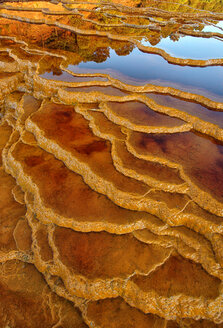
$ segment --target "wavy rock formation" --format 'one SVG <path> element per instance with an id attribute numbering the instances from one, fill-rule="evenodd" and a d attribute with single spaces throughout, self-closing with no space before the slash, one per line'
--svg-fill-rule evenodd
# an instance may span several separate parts
<path id="1" fill-rule="evenodd" d="M 206 328 L 223 327 L 223 154 L 222 33 L 223 7 L 221 1 L 196 1 L 128 0 L 100 2 L 92 1 L 46 1 L 0 2 L 0 231 L 0 326 L 6 328 L 27 327 L 124 328 Z"/>

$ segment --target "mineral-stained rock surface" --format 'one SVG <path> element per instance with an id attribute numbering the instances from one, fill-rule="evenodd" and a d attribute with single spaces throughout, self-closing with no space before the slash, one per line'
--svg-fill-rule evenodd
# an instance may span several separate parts
<path id="1" fill-rule="evenodd" d="M 40 327 L 51 328 L 208 328 L 223 327 L 223 91 L 223 24 L 223 1 L 159 1 L 155 0 L 65 1 L 1 1 L 0 7 L 0 328 Z"/>

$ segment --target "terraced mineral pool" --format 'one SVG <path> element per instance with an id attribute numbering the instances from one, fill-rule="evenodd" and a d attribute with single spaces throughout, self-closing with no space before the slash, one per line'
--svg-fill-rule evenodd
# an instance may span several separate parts
<path id="1" fill-rule="evenodd" d="M 207 46 L 207 42 L 206 38 L 181 35 L 180 35 L 178 40 L 171 40 L 171 37 L 164 38 L 160 40 L 161 41 L 154 46 L 166 51 L 169 54 L 175 57 L 204 60 L 222 58 L 223 49 L 223 45 L 222 41 L 216 38 L 210 38 L 208 41 L 208 48 Z M 150 42 L 144 39 L 140 42 L 146 46 L 152 46 Z"/>
<path id="2" fill-rule="evenodd" d="M 110 49 L 107 59 L 103 62 L 99 63 L 93 61 L 83 62 L 76 66 L 71 64 L 67 68 L 72 72 L 78 74 L 85 74 L 89 73 L 94 74 L 100 73 L 109 75 L 125 83 L 136 85 L 154 84 L 155 85 L 174 87 L 184 91 L 196 92 L 201 95 L 208 95 L 212 100 L 222 101 L 223 97 L 223 71 L 222 66 L 194 67 L 186 66 L 172 65 L 160 56 L 142 52 L 136 48 L 127 56 L 118 56 L 114 50 Z"/>
<path id="3" fill-rule="evenodd" d="M 223 4 L 221 0 L 197 1 L 117 0 L 105 1 L 51 1 L 1 2 L 0 7 L 0 327 L 69 328 L 223 328 L 223 323 L 223 125 L 223 29 Z"/>

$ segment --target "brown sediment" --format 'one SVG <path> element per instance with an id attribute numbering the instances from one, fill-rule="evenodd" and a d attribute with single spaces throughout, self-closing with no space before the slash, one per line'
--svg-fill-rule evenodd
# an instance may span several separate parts
<path id="1" fill-rule="evenodd" d="M 179 257 L 172 256 L 160 267 L 148 276 L 135 276 L 128 281 L 129 287 L 126 294 L 125 299 L 128 299 L 129 304 L 132 305 L 136 302 L 138 307 L 146 313 L 149 312 L 153 312 L 154 305 L 158 299 L 159 309 L 158 314 L 169 312 L 166 318 L 171 319 L 175 319 L 180 308 L 181 315 L 192 313 L 194 310 L 193 305 L 200 303 L 199 312 L 200 312 L 199 316 L 205 312 L 208 317 L 213 315 L 213 311 L 216 311 L 216 314 L 221 316 L 221 310 L 213 304 L 221 304 L 221 297 L 219 296 L 220 286 L 220 280 L 209 280 L 210 276 L 205 278 L 205 282 L 207 283 L 207 287 L 204 289 L 204 282 L 199 279 L 206 274 L 199 265 L 195 265 L 189 261 L 185 260 L 181 261 Z M 209 309 L 205 308 L 200 302 L 204 297 L 210 305 Z M 187 275 L 189 272 L 193 272 L 194 281 L 188 280 Z M 188 291 L 187 286 L 193 289 Z M 138 295 L 132 300 L 133 295 Z M 184 295 L 183 300 L 181 297 L 182 293 Z M 168 278 L 164 279 L 167 273 Z M 208 287 L 209 282 L 212 288 Z M 149 298 L 151 302 L 147 302 Z M 215 286 L 213 289 L 213 283 Z"/>
<path id="2" fill-rule="evenodd" d="M 74 232 L 72 230 L 61 228 L 54 229 L 48 228 L 49 238 L 49 243 L 53 250 L 55 266 L 52 262 L 44 265 L 37 262 L 39 270 L 47 270 L 57 276 L 61 276 L 64 282 L 66 287 L 71 295 L 86 296 L 95 299 L 114 296 L 119 294 L 123 290 L 122 294 L 129 304 L 133 303 L 137 307 L 141 307 L 142 300 L 137 299 L 130 294 L 135 285 L 132 281 L 137 271 L 127 279 L 124 286 L 121 278 L 114 279 L 117 273 L 124 275 L 125 269 L 130 270 L 131 260 L 123 259 L 121 255 L 126 250 L 118 244 L 123 240 L 124 244 L 129 237 L 125 235 L 118 237 L 116 242 L 111 244 L 108 248 L 103 247 L 106 244 L 100 242 L 102 238 L 108 242 L 112 240 L 114 236 L 104 233 L 97 234 L 97 233 L 86 234 Z M 207 275 L 199 266 L 184 260 L 185 265 L 195 271 L 197 275 Z M 201 307 L 200 316 L 202 317 L 204 304 L 197 299 L 197 294 L 193 291 L 188 291 L 192 304 L 199 302 Z M 152 256 L 151 250 L 160 251 L 160 246 L 157 248 L 153 248 L 146 252 L 140 252 L 141 256 L 138 256 L 138 262 L 140 266 L 143 256 Z M 220 280 L 214 280 L 209 276 L 210 284 L 216 281 L 216 300 L 209 300 L 214 303 L 220 301 L 217 290 Z M 116 265 L 112 267 L 110 265 L 110 256 L 117 258 Z M 188 279 L 187 272 L 187 268 L 183 278 L 179 276 L 179 279 Z M 198 294 L 204 290 L 202 287 L 197 287 Z M 163 301 L 169 303 L 172 299 L 167 297 Z M 108 278 L 112 269 L 112 283 Z M 90 278 L 92 274 L 97 276 L 93 280 Z M 101 252 L 106 252 L 107 256 L 102 256 Z M 58 241 L 61 237 L 66 243 Z M 92 238 L 96 241 L 93 243 L 89 242 Z M 38 249 L 39 248 L 35 247 L 36 257 Z M 138 275 L 142 280 L 144 276 L 138 274 Z M 123 264 L 119 268 L 119 261 Z M 178 304 L 185 301 L 178 300 Z M 154 273 L 149 273 L 148 278 Z M 101 279 L 95 279 L 98 275 Z M 81 256 L 77 255 L 80 250 Z M 173 312 L 172 318 L 176 315 Z M 189 306 L 189 311 L 193 311 Z M 103 288 L 106 283 L 106 289 Z M 133 244 L 136 242 L 132 239 Z M 146 305 L 145 310 L 149 307 Z M 169 247 L 169 252 L 172 250 Z M 168 294 L 168 287 L 166 291 Z M 159 269 L 158 267 L 154 272 Z M 101 256 L 98 256 L 100 252 Z"/>
<path id="3" fill-rule="evenodd" d="M 182 294 L 190 296 L 198 297 L 202 296 L 208 299 L 212 299 L 217 297 L 219 293 L 220 280 L 210 277 L 212 276 L 207 277 L 205 271 L 198 265 L 191 263 L 183 258 L 172 256 L 159 268 L 155 271 L 148 277 L 147 276 L 143 277 L 137 276 L 132 278 L 133 282 L 138 286 L 144 291 L 148 291 L 152 289 L 156 291 L 160 296 L 170 297 L 174 295 Z M 193 275 L 193 281 L 187 278 Z M 204 286 L 204 280 L 208 284 Z"/>
<path id="4" fill-rule="evenodd" d="M 61 261 L 61 271 L 63 266 L 66 267 L 73 275 L 82 276 L 86 279 L 99 281 L 100 280 L 115 280 L 119 278 L 122 280 L 132 275 L 136 272 L 143 274 L 147 274 L 156 267 L 158 263 L 162 263 L 167 258 L 168 258 L 172 250 L 168 249 L 165 250 L 160 246 L 147 245 L 140 242 L 130 235 L 123 235 L 119 236 L 110 234 L 104 232 L 96 233 L 87 233 L 76 232 L 71 230 L 57 227 L 54 232 L 50 243 L 54 251 L 57 250 L 55 254 L 55 260 L 58 266 Z M 125 251 L 127 246 L 129 249 L 129 257 Z M 131 256 L 132 252 L 135 253 L 135 257 Z M 64 243 L 60 243 L 62 239 Z M 113 262 L 113 266 L 109 264 Z M 58 269 L 59 274 L 60 269 Z"/>
<path id="5" fill-rule="evenodd" d="M 191 132 L 187 132 L 179 134 L 165 135 L 161 134 L 157 135 L 142 134 L 134 132 L 129 135 L 128 142 L 129 146 L 134 152 L 139 154 L 139 157 L 159 162 L 161 161 L 169 166 L 181 169 L 183 179 L 188 182 L 188 176 L 189 176 L 192 184 L 202 190 L 202 189 L 209 193 L 213 197 L 213 201 L 222 202 L 222 177 L 221 161 L 222 153 L 222 145 L 213 139 L 208 139 L 201 135 Z M 213 157 L 208 157 L 207 154 L 212 147 L 212 153 Z M 221 209 L 218 214 L 221 215 Z M 184 155 L 186 151 L 187 156 Z"/>
<path id="6" fill-rule="evenodd" d="M 23 75 L 22 73 L 14 73 L 16 74 L 10 73 L 0 73 L 0 104 L 4 103 L 3 102 L 3 98 L 10 93 L 17 90 L 18 86 L 18 84 L 22 81 Z"/>
<path id="7" fill-rule="evenodd" d="M 119 102 L 121 108 L 123 103 L 132 101 L 134 104 L 134 100 L 142 103 L 142 107 L 146 105 L 149 108 L 158 113 L 163 114 L 171 116 L 165 121 L 171 122 L 170 117 L 172 117 L 172 122 L 174 122 L 174 117 L 176 122 L 183 122 L 180 126 L 176 123 L 176 126 L 171 128 L 167 126 L 157 128 L 152 126 L 153 125 L 147 127 L 143 124 L 140 126 L 127 121 L 127 127 L 144 132 L 153 133 L 159 132 L 162 133 L 162 131 L 166 133 L 188 131 L 193 128 L 199 132 L 212 136 L 217 139 L 221 141 L 223 140 L 222 129 L 218 127 L 216 123 L 205 122 L 204 120 L 200 118 L 173 107 L 166 106 L 160 105 L 156 102 L 142 94 L 136 94 L 135 92 L 143 92 L 145 88 L 141 88 L 141 90 L 126 89 L 135 93 L 128 95 L 121 98 L 113 95 L 109 97 L 104 93 L 95 92 L 94 94 L 90 95 L 82 93 L 68 93 L 63 89 L 58 92 L 59 99 L 63 102 L 66 102 L 65 99 L 69 98 L 69 104 L 73 104 L 77 102 L 95 102 L 96 98 L 98 102 L 102 102 L 100 107 L 107 116 L 112 120 L 116 122 L 121 122 L 120 118 L 112 112 L 107 103 L 112 100 L 114 102 Z M 52 86 L 52 90 L 56 91 L 56 88 Z M 153 91 L 158 91 L 158 89 L 153 89 Z M 122 88 L 126 88 L 122 84 Z M 211 110 L 209 115 L 212 115 Z M 163 121 L 165 116 L 163 115 Z M 191 98 L 193 101 L 194 97 Z M 218 108 L 218 104 L 217 107 L 212 109 Z M 156 116 L 155 112 L 153 115 Z M 219 104 L 221 107 L 221 102 Z"/>
<path id="8" fill-rule="evenodd" d="M 89 326 L 94 324 L 101 328 L 110 327 L 132 327 L 136 326 L 140 328 L 147 327 L 156 327 L 164 328 L 165 321 L 157 316 L 151 314 L 147 315 L 135 308 L 131 307 L 120 298 L 116 298 L 114 299 L 108 299 L 102 300 L 95 302 L 90 302 L 87 307 L 86 313 L 84 316 Z"/>
<path id="9" fill-rule="evenodd" d="M 134 179 L 127 179 L 127 177 L 123 176 L 121 181 L 117 174 L 106 176 L 106 170 L 101 174 L 99 162 L 103 163 L 104 167 L 110 165 L 107 155 L 105 156 L 95 158 L 95 152 L 97 153 L 98 149 L 92 148 L 93 146 L 91 139 L 74 139 L 69 146 L 67 143 L 64 149 L 61 145 L 54 142 L 50 144 L 49 139 L 53 140 L 53 136 L 47 138 L 42 134 L 40 129 L 29 121 L 29 126 L 35 128 L 32 130 L 37 138 L 39 144 L 52 153 L 51 146 L 56 152 L 56 156 L 64 161 L 70 169 L 82 175 L 86 183 L 90 185 L 96 191 L 106 195 L 120 206 L 133 210 L 144 210 L 161 217 L 165 220 L 169 220 L 169 222 L 176 219 L 180 221 L 181 215 L 180 215 L 189 200 L 186 196 L 176 194 L 171 196 L 166 193 L 161 192 L 151 191 L 145 184 Z M 67 137 L 62 131 L 61 140 Z M 123 188 L 125 180 L 129 181 L 125 188 Z M 77 148 L 78 142 L 84 143 Z M 74 115 L 72 110 L 69 120 Z M 21 154 L 21 151 L 16 150 L 16 154 Z M 54 137 L 58 139 L 58 131 Z M 98 140 L 99 144 L 101 150 L 101 141 Z M 89 158 L 88 164 L 86 164 L 86 159 Z M 74 125 L 78 123 L 78 121 L 74 121 Z M 69 134 L 69 129 L 65 129 L 66 130 Z M 100 185 L 99 181 L 103 182 Z M 196 215 L 193 219 L 196 220 Z M 91 162 L 91 156 L 93 159 Z"/>
<path id="10" fill-rule="evenodd" d="M 17 62 L 9 55 L 7 51 L 1 51 L 0 54 L 0 71 L 7 72 L 18 72 L 19 67 L 18 66 Z"/>
<path id="11" fill-rule="evenodd" d="M 164 126 L 171 127 L 180 125 L 184 123 L 177 119 L 172 118 L 172 119 L 168 116 L 163 115 L 155 112 L 153 111 L 145 105 L 141 103 L 133 102 L 125 102 L 124 104 L 116 103 L 108 103 L 109 108 L 111 108 L 111 112 L 112 112 L 116 115 L 125 119 L 125 118 L 133 123 L 133 124 L 141 126 L 143 125 L 148 126 L 148 125 L 162 127 L 160 126 Z"/>
<path id="12" fill-rule="evenodd" d="M 23 194 L 21 187 L 18 185 L 16 185 L 12 190 L 12 194 L 15 200 L 19 203 L 23 205 L 24 204 L 25 204 L 24 196 L 24 192 Z"/>
<path id="13" fill-rule="evenodd" d="M 13 234 L 16 228 L 21 217 L 25 216 L 25 206 L 18 203 L 14 199 L 12 194 L 12 190 L 15 186 L 15 182 L 13 178 L 9 175 L 0 167 L 0 175 L 1 185 L 0 189 L 1 191 L 0 204 L 1 218 L 0 216 L 1 221 L 0 238 L 0 252 L 7 252 L 14 251 L 18 250 L 15 242 Z M 23 240 L 26 240 L 25 235 Z"/>
<path id="14" fill-rule="evenodd" d="M 209 328 L 220 327 L 223 325 L 217 325 L 207 320 L 199 320 L 199 321 L 183 319 L 175 321 L 169 320 L 164 320 L 157 315 L 149 314 L 145 314 L 141 311 L 130 306 L 126 303 L 120 298 L 116 298 L 114 299 L 108 299 L 102 300 L 95 302 L 89 302 L 86 309 L 84 313 L 84 317 L 89 326 L 95 326 L 103 328 L 110 326 L 111 327 L 121 327 L 125 328 L 130 327 L 135 327 L 136 326 L 140 328 L 147 327 L 172 328 L 178 328 L 183 327 L 182 324 L 189 327 Z"/>
<path id="15" fill-rule="evenodd" d="M 164 115 L 154 111 L 144 104 L 139 102 L 129 101 L 122 103 L 118 103 L 112 102 L 101 106 L 102 109 L 107 117 L 113 122 L 135 131 L 151 133 L 162 133 L 162 130 L 168 133 L 180 131 L 186 131 L 191 129 L 191 124 L 185 124 L 185 122 L 179 119 Z"/>
<path id="16" fill-rule="evenodd" d="M 205 39 L 214 38 L 223 39 L 222 28 L 216 24 L 223 19 L 219 2 L 211 0 L 207 3 L 189 2 L 114 0 L 109 2 L 79 1 L 53 3 L 46 1 L 5 2 L 0 5 L 0 208 L 0 304 L 0 327 L 81 327 L 105 328 L 109 327 L 194 328 L 222 328 L 223 231 L 222 118 L 223 107 L 220 93 L 202 90 L 168 80 L 164 86 L 157 80 L 151 84 L 136 79 L 137 57 L 130 77 L 113 68 L 91 71 L 72 71 L 82 63 L 91 62 L 104 64 L 115 51 L 116 56 L 128 56 L 136 46 L 142 55 L 152 60 L 161 56 L 175 68 L 184 70 L 183 66 L 199 67 L 222 66 L 223 58 L 207 59 L 201 51 L 201 59 L 179 58 L 158 47 L 162 37 L 177 42 L 184 34 Z M 213 28 L 213 32 L 202 31 L 206 25 Z"/>
<path id="17" fill-rule="evenodd" d="M 99 199 L 95 198 L 95 209 L 92 202 L 93 198 L 98 196 L 92 192 L 88 191 L 89 195 L 89 205 L 86 209 L 85 203 L 86 205 L 87 185 L 84 189 L 84 184 L 80 185 L 81 189 L 77 189 L 76 200 L 76 204 L 69 200 L 69 195 L 74 196 L 74 189 L 70 189 L 72 185 L 77 188 L 77 182 L 82 180 L 76 177 L 76 182 L 72 182 L 74 175 L 67 172 L 68 170 L 63 169 L 59 163 L 60 169 L 52 173 L 52 159 L 50 160 L 51 155 L 37 156 L 36 153 L 41 151 L 35 151 L 35 156 L 33 153 L 34 147 L 24 146 L 29 148 L 29 152 L 32 148 L 32 157 L 28 156 L 28 161 L 26 165 L 33 171 L 37 169 L 36 174 L 37 177 L 43 176 L 37 168 L 43 164 L 42 169 L 44 169 L 45 174 L 42 181 L 44 188 L 38 184 L 41 194 L 39 195 L 35 187 L 37 181 L 32 172 L 32 179 L 34 184 L 27 184 L 28 180 L 22 180 L 20 175 L 17 179 L 24 189 L 34 193 L 35 199 L 33 206 L 31 201 L 29 201 L 29 205 L 37 214 L 39 219 L 43 222 L 51 222 L 77 230 L 84 231 L 98 231 L 105 230 L 118 233 L 123 233 L 126 231 L 131 231 L 134 229 L 146 227 L 153 227 L 158 234 L 164 228 L 159 227 L 159 221 L 145 213 L 129 212 L 129 221 L 125 223 L 122 219 L 128 214 L 119 208 L 115 209 L 114 205 L 110 204 L 101 196 Z M 57 187 L 54 194 L 54 185 L 52 185 L 52 178 L 54 175 L 56 179 L 55 182 L 60 182 L 59 185 L 61 193 Z M 44 156 L 51 167 L 51 172 L 49 176 L 49 171 L 44 163 Z M 44 206 L 40 200 L 42 197 L 46 205 Z M 18 152 L 23 156 L 21 147 Z M 47 177 L 50 184 L 47 189 Z M 68 189 L 62 181 L 65 179 Z M 80 192 L 84 193 L 85 197 L 84 198 Z M 82 200 L 83 206 L 81 206 L 80 200 Z M 103 219 L 100 223 L 99 218 Z M 107 217 L 105 219 L 105 212 Z M 106 210 L 104 209 L 108 206 Z"/>
<path id="18" fill-rule="evenodd" d="M 35 269 L 33 265 L 16 261 L 9 261 L 0 264 L 1 287 L 1 296 L 0 301 L 1 305 L 0 316 L 0 323 L 2 327 L 9 326 L 39 327 L 39 323 L 40 321 L 43 327 L 52 326 L 57 324 L 67 328 L 74 327 L 82 328 L 86 327 L 82 319 L 78 310 L 74 308 L 73 304 L 66 300 L 55 295 L 46 284 L 41 274 Z"/>
<path id="19" fill-rule="evenodd" d="M 184 180 L 181 179 L 177 170 L 155 163 L 147 161 L 139 160 L 129 152 L 127 150 L 124 142 L 126 138 L 122 132 L 122 128 L 108 120 L 102 113 L 93 110 L 87 111 L 85 107 L 76 107 L 76 111 L 82 114 L 86 119 L 90 121 L 89 125 L 95 134 L 112 142 L 112 156 L 113 162 L 117 170 L 130 177 L 143 181 L 149 185 L 158 189 L 162 188 L 162 190 L 185 193 L 188 188 Z M 168 180 L 168 184 L 164 182 Z"/>
<path id="20" fill-rule="evenodd" d="M 26 251 L 31 250 L 32 241 L 31 234 L 31 230 L 26 219 L 23 218 L 18 221 L 16 226 L 13 232 L 13 236 L 15 240 L 17 248 L 22 251 Z"/>
<path id="21" fill-rule="evenodd" d="M 176 108 L 191 115 L 195 116 L 203 120 L 203 121 L 210 122 L 213 124 L 217 125 L 221 128 L 223 127 L 222 124 L 222 118 L 221 120 L 223 113 L 220 111 L 214 110 L 213 108 L 209 108 L 201 105 L 195 102 L 191 102 L 183 100 L 183 99 L 166 95 L 152 93 L 148 93 L 148 97 L 154 100 L 161 105 Z"/>
<path id="22" fill-rule="evenodd" d="M 1 136 L 0 141 L 0 165 L 2 165 L 2 151 L 6 144 L 12 132 L 12 128 L 6 123 L 2 123 L 1 125 L 0 123 L 0 132 Z"/>
<path id="23" fill-rule="evenodd" d="M 132 179 L 132 186 L 134 185 L 134 195 L 130 188 L 126 189 L 120 188 L 120 185 L 116 183 L 117 179 L 113 173 L 111 181 L 111 177 L 102 176 L 100 170 L 96 169 L 102 165 L 106 167 L 105 165 L 109 165 L 108 157 L 105 155 L 102 163 L 102 158 L 95 158 L 91 153 L 97 151 L 96 146 L 102 145 L 102 141 L 98 140 L 96 144 L 93 145 L 91 139 L 86 139 L 86 143 L 82 137 L 81 141 L 84 145 L 78 146 L 74 146 L 81 142 L 78 138 L 76 140 L 74 134 L 72 134 L 72 138 L 67 137 L 69 130 L 74 131 L 74 126 L 80 123 L 76 120 L 74 121 L 73 126 L 69 122 L 61 123 L 66 126 L 62 130 L 57 128 L 55 129 L 57 125 L 53 117 L 50 118 L 54 120 L 50 126 L 51 132 L 45 131 L 44 124 L 47 125 L 45 120 L 47 113 L 47 109 L 43 109 L 47 106 L 43 106 L 41 110 L 35 114 L 32 118 L 32 120 L 28 120 L 27 126 L 30 131 L 34 132 L 35 136 L 42 147 L 48 151 L 55 153 L 58 158 L 63 160 L 69 168 L 82 175 L 85 180 L 93 189 L 106 195 L 119 205 L 123 206 L 123 202 L 121 198 L 126 198 L 126 195 L 122 192 L 127 192 L 132 198 L 131 205 L 126 203 L 126 200 L 124 207 L 132 209 L 142 209 L 151 212 L 152 214 L 159 215 L 155 208 L 151 209 L 151 204 L 155 205 L 151 198 L 155 191 L 148 189 L 143 194 L 143 189 L 139 190 L 139 195 L 136 194 L 137 190 L 137 184 Z M 216 213 L 215 204 L 215 199 L 213 199 L 205 193 L 199 198 L 193 190 L 193 178 L 187 178 L 187 174 L 185 181 L 189 182 L 192 186 L 188 195 L 192 195 L 199 204 L 201 203 L 203 207 L 207 205 L 205 203 L 207 198 L 211 199 L 213 206 L 213 210 L 210 203 L 208 210 L 209 209 L 215 214 L 221 213 L 221 208 Z M 160 201 L 167 202 L 167 206 L 171 209 L 174 205 L 174 198 L 178 205 L 182 210 L 186 204 L 186 197 L 184 202 L 183 198 L 176 197 L 177 195 L 168 200 L 168 194 L 163 194 L 161 198 L 157 195 L 158 196 L 152 199 Z M 117 167 L 121 161 L 117 156 L 117 151 L 114 155 L 114 146 L 113 148 L 112 155 Z M 68 111 L 69 121 L 73 118 L 79 114 L 74 114 L 71 108 L 66 107 Z M 96 185 L 94 182 L 95 178 L 95 174 L 101 178 L 103 182 L 103 186 L 98 184 Z M 181 210 L 177 210 L 176 214 L 168 214 L 171 223 L 171 217 L 175 220 L 176 215 L 179 217 Z M 148 180 L 142 179 L 138 179 L 144 182 L 151 183 L 153 187 L 160 184 L 157 182 L 156 184 L 149 179 Z M 119 193 L 120 196 L 118 200 L 114 198 L 114 190 Z M 88 163 L 87 167 L 84 163 L 86 162 L 86 156 L 88 156 Z M 168 215 L 165 208 L 163 208 L 165 215 Z M 123 169 L 121 173 L 128 175 Z M 51 107 L 51 111 L 54 106 L 52 103 L 49 108 Z M 41 111 L 44 114 L 42 118 L 41 122 Z M 94 159 L 91 165 L 91 156 Z M 35 122 L 35 117 L 38 125 L 34 124 Z M 134 200 L 140 197 L 140 201 Z M 146 187 L 142 184 L 141 188 L 145 188 Z M 50 120 L 49 115 L 47 122 L 51 121 Z M 53 134 L 54 128 L 56 133 L 57 134 Z M 86 168 L 83 171 L 82 165 Z M 92 177 L 90 181 L 89 173 Z M 179 168 L 176 164 L 175 168 Z M 118 181 L 121 182 L 121 181 L 118 177 Z M 89 130 L 89 137 L 91 134 Z M 42 132 L 41 129 L 43 129 L 44 133 Z M 101 153 L 101 147 L 99 150 Z M 174 168 L 174 164 L 171 166 Z M 130 175 L 134 178 L 136 178 L 132 175 Z M 198 190 L 200 191 L 198 184 Z M 147 203 L 150 201 L 152 203 Z M 162 204 L 160 204 L 161 209 Z M 56 106 L 59 108 L 59 105 Z M 52 143 L 52 146 L 49 144 Z M 127 185 L 130 187 L 130 184 Z M 168 189 L 171 190 L 171 187 Z M 61 111 L 63 107 L 62 105 Z M 71 141 L 70 143 L 68 139 Z M 107 183 L 107 187 L 105 187 Z M 183 187 L 187 188 L 186 186 Z M 50 110 L 49 113 L 50 116 Z"/>

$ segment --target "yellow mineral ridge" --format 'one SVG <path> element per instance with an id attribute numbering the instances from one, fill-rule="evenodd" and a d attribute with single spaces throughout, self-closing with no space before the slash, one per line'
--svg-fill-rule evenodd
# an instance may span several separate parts
<path id="1" fill-rule="evenodd" d="M 151 0 L 67 1 L 52 1 L 0 2 L 0 327 L 5 328 L 85 328 L 223 328 L 223 110 L 222 75 L 223 6 L 221 0 L 200 1 L 196 0 L 177 1 Z"/>

